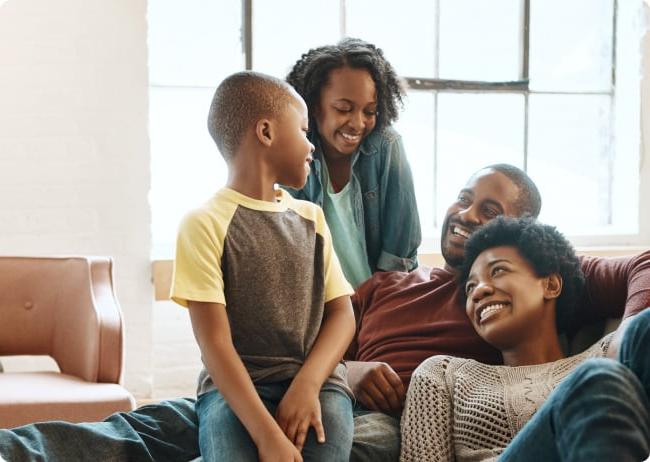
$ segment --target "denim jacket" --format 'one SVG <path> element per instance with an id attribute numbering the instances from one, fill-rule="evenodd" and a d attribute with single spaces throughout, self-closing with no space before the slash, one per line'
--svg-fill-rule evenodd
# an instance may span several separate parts
<path id="1" fill-rule="evenodd" d="M 355 220 L 360 234 L 365 235 L 366 250 L 371 271 L 411 271 L 417 267 L 417 250 L 421 242 L 421 231 L 411 170 L 405 155 L 401 136 L 391 127 L 387 127 L 382 132 L 374 131 L 363 141 L 359 149 L 353 156 L 350 183 L 352 190 L 353 207 L 356 213 Z M 309 137 L 316 148 L 311 166 L 311 170 L 304 188 L 300 190 L 287 189 L 294 197 L 315 203 L 322 207 L 323 203 L 324 186 L 322 182 L 323 155 L 318 137 L 315 132 Z"/>

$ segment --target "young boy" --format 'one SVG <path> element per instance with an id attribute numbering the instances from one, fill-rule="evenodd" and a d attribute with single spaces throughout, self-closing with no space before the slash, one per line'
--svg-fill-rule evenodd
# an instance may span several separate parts
<path id="1" fill-rule="evenodd" d="M 314 148 L 306 137 L 308 125 L 307 108 L 301 97 L 284 81 L 254 72 L 239 72 L 225 79 L 215 92 L 208 119 L 208 129 L 228 164 L 228 184 L 203 206 L 187 215 L 179 229 L 171 299 L 189 308 L 194 333 L 201 350 L 204 368 L 199 378 L 197 409 L 199 421 L 199 444 L 204 460 L 263 461 L 302 461 L 301 451 L 306 460 L 348 461 L 353 431 L 351 400 L 341 359 L 355 331 L 354 317 L 349 296 L 353 291 L 342 274 L 321 209 L 308 202 L 296 200 L 275 185 L 279 183 L 299 189 L 305 185 Z"/>

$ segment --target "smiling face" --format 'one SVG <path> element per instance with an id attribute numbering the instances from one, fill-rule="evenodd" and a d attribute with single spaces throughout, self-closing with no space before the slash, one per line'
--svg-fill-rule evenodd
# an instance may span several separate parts
<path id="1" fill-rule="evenodd" d="M 465 286 L 466 298 L 466 312 L 476 331 L 486 341 L 502 351 L 511 349 L 550 329 L 555 329 L 555 300 L 558 295 L 558 275 L 554 274 L 547 277 L 538 277 L 529 262 L 513 246 L 502 246 L 488 249 L 482 252 L 473 263 Z"/>
<path id="2" fill-rule="evenodd" d="M 355 69 L 347 67 L 343 67 L 330 71 L 327 84 L 322 88 L 319 102 L 315 108 L 315 117 L 316 125 L 322 144 L 324 154 L 327 159 L 334 159 L 352 155 L 357 149 L 362 141 L 375 127 L 377 115 L 377 98 L 375 84 L 369 72 L 364 69 Z"/>
<path id="3" fill-rule="evenodd" d="M 500 215 L 515 217 L 521 215 L 516 205 L 519 197 L 519 188 L 506 175 L 491 169 L 486 169 L 478 172 L 470 178 L 467 184 L 460 192 L 456 201 L 449 207 L 443 224 L 441 238 L 441 251 L 448 268 L 456 268 L 462 263 L 464 256 L 464 246 L 468 237 L 475 229 Z"/>
<path id="4" fill-rule="evenodd" d="M 297 189 L 303 188 L 310 171 L 310 164 L 314 147 L 307 138 L 308 123 L 307 108 L 303 100 L 295 94 L 288 103 L 278 118 L 277 133 L 274 143 L 273 163 L 278 183 Z"/>

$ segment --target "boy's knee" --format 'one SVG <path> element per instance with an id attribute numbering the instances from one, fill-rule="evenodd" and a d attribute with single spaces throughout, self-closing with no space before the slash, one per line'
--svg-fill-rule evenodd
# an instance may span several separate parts
<path id="1" fill-rule="evenodd" d="M 632 371 L 616 360 L 605 358 L 593 358 L 584 362 L 573 371 L 563 384 L 564 391 L 563 395 L 568 399 L 571 394 L 577 394 L 581 396 L 591 396 L 595 398 L 599 396 L 608 395 L 616 396 L 624 393 L 632 395 L 636 394 L 640 389 L 638 385 L 638 380 Z"/>
<path id="2" fill-rule="evenodd" d="M 625 374 L 627 370 L 621 363 L 615 360 L 607 358 L 591 358 L 580 364 L 571 374 L 575 381 L 582 382 L 589 382 L 595 380 L 606 379 L 610 377 L 615 378 L 619 376 L 619 374 Z"/>
<path id="3" fill-rule="evenodd" d="M 650 335 L 650 306 L 633 317 L 626 329 L 624 334 L 625 342 L 644 342 Z"/>
<path id="4" fill-rule="evenodd" d="M 338 434 L 345 438 L 349 437 L 350 441 L 352 440 L 353 426 L 352 408 L 351 399 L 344 392 L 336 390 L 331 390 L 321 393 L 321 412 L 323 424 L 326 431 Z"/>

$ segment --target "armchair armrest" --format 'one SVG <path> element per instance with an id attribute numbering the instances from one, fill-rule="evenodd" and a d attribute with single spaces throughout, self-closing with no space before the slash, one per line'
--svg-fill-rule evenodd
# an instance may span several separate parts
<path id="1" fill-rule="evenodd" d="M 0 354 L 17 355 L 32 354 L 52 356 L 63 373 L 76 376 L 88 382 L 100 382 L 119 383 L 122 377 L 123 339 L 121 312 L 115 294 L 112 279 L 112 260 L 107 257 L 0 257 L 0 317 L 4 320 L 0 325 Z"/>

